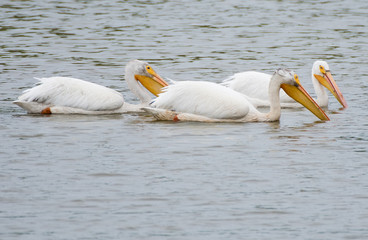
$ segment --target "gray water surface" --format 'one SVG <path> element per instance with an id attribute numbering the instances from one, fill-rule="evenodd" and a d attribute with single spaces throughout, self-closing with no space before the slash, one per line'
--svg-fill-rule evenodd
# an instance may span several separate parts
<path id="1" fill-rule="evenodd" d="M 172 1 L 2 1 L 0 5 L 0 183 L 0 239 L 275 239 L 368 239 L 368 12 L 368 4 L 366 0 L 343 1 Z M 146 60 L 162 76 L 177 80 L 205 80 L 219 83 L 228 76 L 240 71 L 253 70 L 271 73 L 278 67 L 289 67 L 297 72 L 304 87 L 315 97 L 310 78 L 312 63 L 318 59 L 326 60 L 349 106 L 345 111 L 331 94 L 328 114 L 331 121 L 321 122 L 307 110 L 283 110 L 280 121 L 275 123 L 215 124 L 160 122 L 145 114 L 102 116 L 45 116 L 29 115 L 12 103 L 24 90 L 33 86 L 36 81 L 32 77 L 70 76 L 94 82 L 121 91 L 128 102 L 137 103 L 137 99 L 129 92 L 123 77 L 125 64 L 132 59 Z"/>

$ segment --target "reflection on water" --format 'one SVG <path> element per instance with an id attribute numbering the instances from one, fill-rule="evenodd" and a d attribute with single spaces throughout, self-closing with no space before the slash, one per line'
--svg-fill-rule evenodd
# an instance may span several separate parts
<path id="1" fill-rule="evenodd" d="M 171 1 L 128 2 L 124 1 L 7 1 L 0 4 L 1 49 L 0 54 L 0 130 L 1 134 L 0 163 L 0 218 L 0 239 L 241 239 L 247 236 L 251 239 L 355 239 L 367 239 L 367 153 L 368 131 L 366 98 L 368 94 L 367 75 L 367 1 L 295 1 L 184 1 L 179 3 Z M 350 107 L 343 111 L 331 94 L 328 113 L 332 121 L 320 122 L 309 111 L 285 109 L 279 123 L 219 124 L 160 122 L 145 114 L 101 116 L 45 116 L 29 115 L 11 103 L 24 90 L 36 84 L 33 77 L 70 76 L 87 80 L 116 89 L 124 94 L 126 101 L 138 102 L 129 91 L 123 77 L 125 63 L 134 58 L 149 61 L 161 75 L 176 80 L 203 80 L 217 82 L 236 72 L 254 70 L 272 73 L 277 67 L 289 67 L 297 72 L 305 88 L 313 94 L 309 68 L 316 59 L 328 60 L 335 78 Z"/>

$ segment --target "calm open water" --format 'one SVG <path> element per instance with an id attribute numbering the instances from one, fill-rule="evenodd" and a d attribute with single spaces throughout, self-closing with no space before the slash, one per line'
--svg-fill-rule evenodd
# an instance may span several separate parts
<path id="1" fill-rule="evenodd" d="M 0 2 L 0 192 L 0 239 L 236 239 L 368 239 L 368 2 L 364 0 L 342 1 L 235 1 L 82 1 L 8 1 Z M 330 93 L 329 122 L 321 122 L 307 110 L 284 110 L 278 123 L 211 124 L 159 122 L 147 115 L 81 116 L 43 116 L 29 115 L 12 103 L 22 91 L 37 82 L 32 77 L 70 76 L 95 82 L 121 91 L 128 102 L 138 102 L 127 88 L 123 75 L 125 64 L 132 59 L 146 60 L 163 76 L 178 80 L 204 80 L 218 82 L 235 72 L 255 70 L 271 73 L 278 67 L 289 67 L 297 72 L 305 88 L 314 96 L 310 75 L 312 63 L 319 58 L 329 62 L 333 74 L 350 107 L 343 111 Z"/>

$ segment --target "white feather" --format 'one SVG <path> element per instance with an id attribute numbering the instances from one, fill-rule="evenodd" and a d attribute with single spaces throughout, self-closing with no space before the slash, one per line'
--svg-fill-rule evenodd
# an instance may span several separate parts
<path id="1" fill-rule="evenodd" d="M 124 98 L 120 93 L 112 89 L 93 83 L 74 78 L 64 77 L 51 77 L 49 78 L 36 78 L 41 82 L 35 87 L 27 90 L 17 99 L 20 101 L 41 103 L 45 105 L 60 106 L 83 109 L 89 111 L 112 110 L 119 108 L 124 104 Z"/>
<path id="2" fill-rule="evenodd" d="M 264 73 L 252 71 L 237 73 L 230 77 L 224 80 L 222 84 L 230 88 L 247 96 L 249 101 L 256 107 L 269 107 L 270 103 L 268 93 L 269 89 L 269 85 L 272 75 Z M 295 105 L 295 107 L 301 107 L 301 105 L 297 103 L 292 99 L 281 89 L 279 95 L 280 93 L 280 98 L 281 106 L 286 107 L 290 107 Z"/>
<path id="3" fill-rule="evenodd" d="M 266 121 L 276 121 L 280 119 L 281 110 L 279 92 L 282 84 L 293 97 L 305 106 L 321 120 L 328 120 L 327 116 L 296 81 L 294 77 L 294 72 L 286 69 L 278 69 L 272 77 L 269 86 L 269 97 L 271 105 L 269 113 L 261 113 L 250 103 L 244 95 L 231 89 L 221 85 L 209 82 L 197 81 L 190 81 L 178 82 L 165 88 L 163 93 L 158 96 L 151 104 L 150 108 L 143 108 L 146 112 L 150 113 L 157 119 L 162 120 L 185 121 L 218 122 L 243 122 Z"/>
<path id="4" fill-rule="evenodd" d="M 190 113 L 205 116 L 210 118 L 227 119 L 225 118 L 235 119 L 244 117 L 249 112 L 250 108 L 249 104 L 243 104 L 248 102 L 246 98 L 241 94 L 223 86 L 211 82 L 195 81 L 185 81 L 181 82 L 177 82 L 174 84 L 167 87 L 162 94 L 151 103 L 152 107 L 171 110 L 184 113 Z"/>
<path id="5" fill-rule="evenodd" d="M 293 71 L 285 70 L 277 70 L 270 82 L 270 92 L 271 108 L 269 113 L 261 113 L 248 101 L 246 96 L 229 88 L 215 83 L 199 81 L 190 81 L 178 82 L 165 88 L 163 93 L 151 103 L 152 108 L 143 108 L 146 112 L 150 113 L 157 119 L 161 120 L 215 122 L 240 122 L 263 121 L 276 121 L 279 119 L 281 110 L 279 99 L 280 87 L 282 83 L 294 85 L 295 83 Z"/>
<path id="6" fill-rule="evenodd" d="M 24 91 L 22 95 L 14 103 L 31 113 L 40 113 L 49 108 L 52 113 L 75 114 L 106 114 L 130 112 L 141 112 L 141 106 L 147 106 L 151 99 L 151 96 L 147 89 L 140 85 L 135 78 L 135 74 L 139 74 L 150 75 L 146 71 L 146 67 L 148 63 L 137 60 L 132 60 L 127 65 L 125 71 L 125 78 L 129 88 L 140 100 L 142 104 L 136 105 L 125 103 L 122 94 L 112 89 L 90 82 L 74 78 L 64 77 L 36 78 L 40 82 L 34 87 Z"/>
<path id="7" fill-rule="evenodd" d="M 256 107 L 269 107 L 270 105 L 268 94 L 269 83 L 272 75 L 259 72 L 249 71 L 234 74 L 223 81 L 222 85 L 226 86 L 249 97 L 249 101 Z M 312 68 L 312 81 L 317 98 L 316 99 L 317 104 L 322 107 L 328 107 L 328 97 L 327 93 L 325 89 L 318 81 L 314 76 L 314 74 L 322 75 L 319 70 L 319 65 L 324 66 L 326 70 L 330 70 L 327 62 L 323 61 L 315 61 Z M 298 108 L 303 107 L 291 98 L 281 89 L 280 92 L 280 102 L 282 107 L 294 108 Z"/>

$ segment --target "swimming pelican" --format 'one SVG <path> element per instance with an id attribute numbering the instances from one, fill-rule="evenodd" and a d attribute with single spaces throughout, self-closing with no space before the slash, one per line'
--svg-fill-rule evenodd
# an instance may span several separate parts
<path id="1" fill-rule="evenodd" d="M 129 88 L 140 100 L 141 104 L 137 105 L 130 104 L 125 102 L 122 94 L 112 89 L 90 82 L 74 78 L 64 77 L 57 77 L 43 78 L 37 79 L 40 81 L 39 85 L 25 91 L 14 103 L 23 108 L 29 113 L 39 113 L 48 114 L 52 113 L 65 114 L 110 114 L 130 112 L 140 112 L 142 106 L 147 106 L 151 100 L 151 96 L 147 89 L 156 96 L 161 92 L 161 88 L 168 85 L 152 68 L 148 63 L 137 60 L 132 60 L 127 65 L 125 69 L 125 78 Z M 144 83 L 147 88 L 146 90 L 138 81 Z"/>
<path id="2" fill-rule="evenodd" d="M 142 108 L 147 112 L 150 113 L 158 120 L 189 121 L 214 122 L 246 122 L 269 121 L 279 121 L 281 110 L 279 92 L 281 87 L 291 97 L 302 104 L 321 120 L 330 120 L 322 109 L 318 106 L 300 84 L 298 77 L 294 72 L 286 69 L 278 69 L 273 75 L 269 84 L 269 96 L 271 104 L 270 112 L 266 113 L 259 112 L 247 99 L 245 95 L 224 86 L 210 82 L 198 81 L 190 81 L 176 82 L 169 86 L 164 88 L 162 93 L 147 107 Z"/>
<path id="3" fill-rule="evenodd" d="M 251 71 L 248 71 L 235 74 L 224 81 L 222 84 L 234 90 L 242 93 L 249 97 L 248 100 L 253 103 L 257 107 L 263 107 L 270 106 L 270 103 L 268 99 L 268 88 L 271 77 L 271 75 L 263 73 Z M 312 81 L 317 97 L 316 101 L 319 106 L 324 107 L 328 107 L 328 95 L 326 91 L 323 87 L 327 88 L 331 92 L 344 108 L 346 108 L 347 104 L 343 96 L 331 74 L 329 66 L 326 61 L 315 61 L 312 68 Z M 301 107 L 292 99 L 286 95 L 284 91 L 280 91 L 280 101 L 282 107 Z"/>

